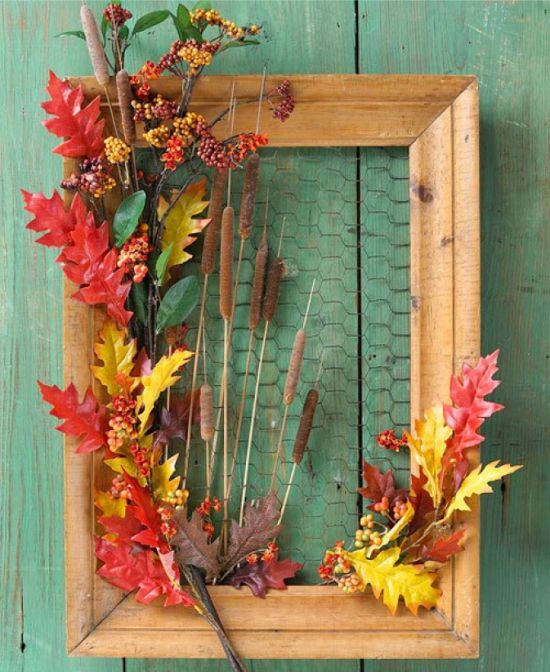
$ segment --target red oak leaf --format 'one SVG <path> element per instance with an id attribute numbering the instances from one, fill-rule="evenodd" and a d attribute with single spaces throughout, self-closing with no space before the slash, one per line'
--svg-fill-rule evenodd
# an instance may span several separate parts
<path id="1" fill-rule="evenodd" d="M 109 516 L 101 516 L 96 520 L 101 524 L 105 531 L 105 535 L 115 535 L 116 539 L 110 539 L 115 543 L 127 543 L 131 541 L 132 537 L 140 532 L 142 525 L 126 507 L 126 514 L 123 518 L 115 515 Z"/>
<path id="2" fill-rule="evenodd" d="M 282 590 L 286 589 L 285 579 L 292 578 L 303 566 L 302 564 L 293 562 L 291 559 L 279 560 L 275 558 L 267 561 L 262 560 L 253 564 L 247 564 L 235 572 L 228 581 L 232 585 L 237 588 L 243 585 L 247 585 L 253 594 L 257 597 L 265 598 L 267 589 L 272 588 Z"/>
<path id="3" fill-rule="evenodd" d="M 187 606 L 194 604 L 194 599 L 179 586 L 179 573 L 176 566 L 172 565 L 171 569 L 172 581 L 168 576 L 162 563 L 155 553 L 131 543 L 126 542 L 117 544 L 95 537 L 95 549 L 96 557 L 104 564 L 97 570 L 97 574 L 122 590 L 130 592 L 137 589 L 136 600 L 146 604 L 162 595 L 166 595 L 165 606 L 176 604 L 183 604 Z"/>
<path id="4" fill-rule="evenodd" d="M 492 378 L 498 370 L 497 362 L 499 351 L 497 350 L 488 356 L 480 359 L 476 366 L 472 367 L 465 363 L 462 368 L 461 376 L 452 376 L 450 394 L 453 406 L 444 405 L 445 421 L 453 431 L 453 435 L 448 442 L 446 450 L 442 460 L 441 482 L 442 484 L 447 474 L 454 467 L 454 486 L 456 491 L 468 471 L 468 463 L 463 452 L 469 448 L 477 446 L 485 439 L 478 431 L 484 421 L 498 411 L 502 410 L 503 406 L 497 403 L 486 401 L 485 397 L 496 389 L 500 383 Z"/>
<path id="5" fill-rule="evenodd" d="M 410 533 L 413 533 L 425 524 L 426 516 L 434 512 L 434 508 L 433 501 L 429 493 L 425 490 L 424 486 L 427 482 L 427 478 L 422 469 L 419 475 L 411 474 L 411 490 L 409 496 L 409 500 L 413 506 L 414 510 L 414 515 L 409 525 Z"/>
<path id="6" fill-rule="evenodd" d="M 124 477 L 129 487 L 132 504 L 126 508 L 141 524 L 144 529 L 142 529 L 132 537 L 132 540 L 143 545 L 161 549 L 162 552 L 168 552 L 170 549 L 161 531 L 162 520 L 158 508 L 152 500 L 150 491 L 147 487 L 139 485 L 138 481 L 125 473 Z"/>
<path id="7" fill-rule="evenodd" d="M 55 428 L 66 434 L 83 438 L 76 449 L 76 453 L 85 453 L 94 451 L 105 445 L 105 433 L 108 429 L 106 415 L 106 408 L 97 402 L 91 387 L 89 387 L 82 402 L 79 403 L 76 387 L 71 383 L 64 391 L 56 386 L 48 386 L 39 381 L 38 384 L 42 394 L 43 400 L 52 405 L 51 415 L 64 420 L 65 421 Z"/>
<path id="8" fill-rule="evenodd" d="M 70 233 L 74 230 L 78 223 L 84 220 L 86 216 L 86 208 L 79 195 L 75 195 L 71 203 L 69 210 L 65 210 L 62 198 L 58 192 L 54 191 L 51 198 L 47 198 L 43 193 L 34 194 L 21 189 L 25 205 L 24 209 L 34 215 L 34 219 L 28 223 L 26 228 L 38 232 L 48 232 L 35 241 L 46 246 L 62 247 L 71 243 Z"/>
<path id="9" fill-rule="evenodd" d="M 122 283 L 125 272 L 123 268 L 117 269 L 117 253 L 115 249 L 111 249 L 95 267 L 93 277 L 89 285 L 83 287 L 71 296 L 76 299 L 89 304 L 105 304 L 109 315 L 123 325 L 126 325 L 133 313 L 125 309 L 124 305 L 131 288 L 131 282 Z"/>
<path id="10" fill-rule="evenodd" d="M 359 493 L 364 497 L 374 502 L 366 508 L 374 510 L 374 505 L 382 500 L 383 497 L 388 497 L 390 505 L 398 498 L 404 498 L 406 495 L 406 489 L 395 489 L 393 473 L 390 468 L 384 475 L 375 467 L 365 461 L 363 467 L 363 478 L 366 483 L 366 487 L 359 489 Z"/>
<path id="11" fill-rule="evenodd" d="M 109 250 L 109 237 L 108 222 L 104 222 L 98 227 L 96 227 L 93 213 L 89 212 L 85 219 L 80 220 L 70 234 L 70 244 L 65 247 L 57 259 L 61 265 L 66 276 L 75 283 L 81 285 L 91 283 L 100 263 Z"/>
<path id="12" fill-rule="evenodd" d="M 465 528 L 461 528 L 448 537 L 438 539 L 433 543 L 431 547 L 424 545 L 421 554 L 422 560 L 427 561 L 429 560 L 441 563 L 446 563 L 451 556 L 464 550 L 460 543 L 465 533 Z"/>
<path id="13" fill-rule="evenodd" d="M 104 145 L 102 136 L 105 122 L 100 116 L 100 98 L 96 97 L 86 107 L 82 107 L 84 96 L 81 85 L 73 89 L 68 82 L 59 79 L 51 70 L 47 90 L 52 100 L 42 103 L 42 108 L 54 118 L 42 122 L 49 132 L 59 137 L 68 138 L 52 151 L 63 156 L 76 158 L 81 157 L 93 158 L 99 156 L 104 149 Z"/>

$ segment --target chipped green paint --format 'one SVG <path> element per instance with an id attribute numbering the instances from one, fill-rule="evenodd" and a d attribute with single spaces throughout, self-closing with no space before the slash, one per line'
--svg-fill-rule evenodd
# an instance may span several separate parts
<path id="1" fill-rule="evenodd" d="M 355 72 L 357 59 L 360 72 L 475 73 L 480 77 L 482 107 L 483 293 L 483 351 L 502 345 L 502 372 L 505 383 L 498 395 L 509 408 L 491 424 L 485 456 L 528 465 L 507 491 L 486 500 L 483 509 L 482 590 L 482 652 L 480 661 L 388 662 L 252 662 L 250 672 L 329 672 L 337 668 L 343 672 L 505 672 L 522 668 L 529 672 L 543 672 L 548 655 L 548 525 L 542 521 L 548 452 L 547 390 L 550 356 L 547 351 L 549 282 L 545 251 L 548 247 L 549 184 L 548 139 L 549 90 L 546 70 L 550 57 L 549 2 L 399 2 L 364 0 L 282 2 L 250 1 L 218 3 L 228 14 L 262 20 L 271 39 L 261 51 L 235 50 L 223 67 L 239 72 L 258 72 L 266 61 L 271 72 Z M 0 463 L 2 527 L 2 591 L 0 595 L 0 672 L 220 672 L 228 668 L 224 662 L 69 659 L 64 653 L 63 514 L 59 486 L 62 469 L 61 438 L 53 434 L 46 410 L 39 403 L 34 380 L 61 381 L 61 274 L 54 267 L 55 252 L 31 244 L 17 188 L 51 191 L 59 174 L 59 159 L 48 153 L 55 143 L 40 127 L 40 107 L 48 66 L 60 74 L 88 74 L 89 67 L 82 43 L 70 38 L 52 39 L 56 33 L 77 27 L 79 2 L 3 2 L 1 31 L 3 162 L 2 313 L 3 411 L 0 420 L 4 451 Z M 161 41 L 144 34 L 129 65 L 137 66 L 146 50 L 159 54 Z M 164 4 L 149 0 L 138 4 L 144 12 Z M 91 2 L 97 12 L 102 3 Z"/>

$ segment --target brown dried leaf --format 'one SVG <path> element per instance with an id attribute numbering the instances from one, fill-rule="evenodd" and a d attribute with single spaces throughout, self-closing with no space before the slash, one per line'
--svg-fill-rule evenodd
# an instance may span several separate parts
<path id="1" fill-rule="evenodd" d="M 194 511 L 189 521 L 184 511 L 175 511 L 174 517 L 178 530 L 171 543 L 177 548 L 176 559 L 180 565 L 192 565 L 206 571 L 208 579 L 219 576 L 221 565 L 218 559 L 220 542 L 219 538 L 209 543 L 207 534 L 202 527 L 202 518 L 198 512 Z"/>

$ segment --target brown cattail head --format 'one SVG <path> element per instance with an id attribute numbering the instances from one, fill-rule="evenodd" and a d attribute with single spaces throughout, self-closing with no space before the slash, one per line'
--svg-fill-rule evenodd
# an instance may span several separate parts
<path id="1" fill-rule="evenodd" d="M 227 170 L 215 172 L 212 182 L 208 212 L 207 216 L 210 220 L 205 232 L 202 256 L 202 270 L 205 275 L 211 274 L 214 270 L 219 236 L 227 176 Z"/>
<path id="2" fill-rule="evenodd" d="M 249 330 L 254 331 L 257 327 L 260 321 L 261 315 L 261 302 L 264 290 L 265 280 L 265 275 L 267 266 L 268 254 L 267 234 L 264 232 L 260 240 L 260 244 L 256 256 L 254 274 L 251 294 L 249 316 Z"/>
<path id="3" fill-rule="evenodd" d="M 283 401 L 285 405 L 290 405 L 294 399 L 299 381 L 300 377 L 300 373 L 303 361 L 306 342 L 306 333 L 304 329 L 299 329 L 296 334 L 290 358 L 289 366 L 283 396 Z"/>
<path id="4" fill-rule="evenodd" d="M 93 14 L 87 5 L 82 5 L 80 13 L 82 26 L 95 76 L 99 84 L 104 87 L 109 83 L 109 70 L 98 28 Z"/>
<path id="5" fill-rule="evenodd" d="M 204 383 L 201 387 L 200 392 L 200 422 L 201 438 L 206 441 L 211 440 L 214 435 L 213 412 L 213 395 L 212 388 L 208 383 Z"/>
<path id="6" fill-rule="evenodd" d="M 233 265 L 234 243 L 234 211 L 232 207 L 228 206 L 223 209 L 221 228 L 220 272 L 220 312 L 224 320 L 230 320 L 232 311 L 233 283 Z"/>
<path id="7" fill-rule="evenodd" d="M 135 141 L 136 133 L 131 104 L 132 97 L 132 92 L 128 74 L 126 70 L 122 69 L 117 73 L 116 78 L 117 95 L 119 103 L 124 140 L 128 145 L 132 145 Z"/>
<path id="8" fill-rule="evenodd" d="M 301 462 L 307 446 L 319 397 L 317 389 L 313 388 L 307 394 L 302 413 L 293 449 L 292 459 L 298 466 Z"/>
<path id="9" fill-rule="evenodd" d="M 271 264 L 268 271 L 266 285 L 266 290 L 263 304 L 262 317 L 267 321 L 272 321 L 279 301 L 280 291 L 280 287 L 284 271 L 284 262 L 280 257 L 276 257 Z"/>
<path id="10" fill-rule="evenodd" d="M 259 171 L 260 158 L 258 154 L 252 153 L 246 164 L 239 217 L 239 232 L 242 239 L 248 239 L 253 225 L 253 218 Z"/>

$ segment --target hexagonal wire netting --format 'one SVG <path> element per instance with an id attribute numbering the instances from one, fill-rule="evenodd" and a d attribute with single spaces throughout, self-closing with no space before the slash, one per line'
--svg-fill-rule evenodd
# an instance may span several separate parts
<path id="1" fill-rule="evenodd" d="M 318 583 L 317 567 L 325 549 L 339 539 L 350 539 L 356 529 L 360 504 L 357 494 L 361 453 L 384 470 L 391 465 L 404 483 L 408 470 L 407 456 L 385 452 L 375 444 L 374 436 L 383 429 L 407 427 L 409 407 L 409 222 L 407 152 L 402 149 L 273 149 L 263 153 L 253 235 L 244 247 L 230 362 L 229 399 L 231 438 L 234 434 L 249 341 L 248 308 L 255 253 L 262 230 L 266 199 L 269 188 L 267 225 L 271 260 L 275 255 L 281 228 L 285 220 L 282 254 L 286 268 L 279 307 L 268 332 L 252 450 L 248 495 L 252 499 L 267 494 L 283 415 L 282 393 L 296 330 L 302 325 L 313 280 L 315 285 L 307 326 L 307 346 L 297 397 L 291 406 L 284 444 L 289 460 L 305 396 L 314 383 L 322 361 L 319 383 L 320 400 L 307 452 L 291 491 L 280 541 L 283 556 L 305 563 L 298 582 Z M 217 273 L 210 279 L 206 323 L 207 372 L 218 396 L 223 360 L 223 323 L 219 315 Z M 263 329 L 261 324 L 256 333 L 235 481 L 231 498 L 232 515 L 238 514 L 257 363 Z M 199 439 L 192 442 L 190 484 L 194 501 L 204 496 L 204 445 Z M 220 435 L 216 460 L 217 494 L 221 497 L 222 443 Z M 232 202 L 237 212 L 240 201 L 241 175 L 234 175 Z M 290 464 L 278 471 L 279 494 L 282 498 L 290 470 Z M 186 342 L 194 345 L 196 332 L 192 329 Z M 182 386 L 190 386 L 188 372 Z M 201 362 L 199 383 L 203 383 Z"/>

